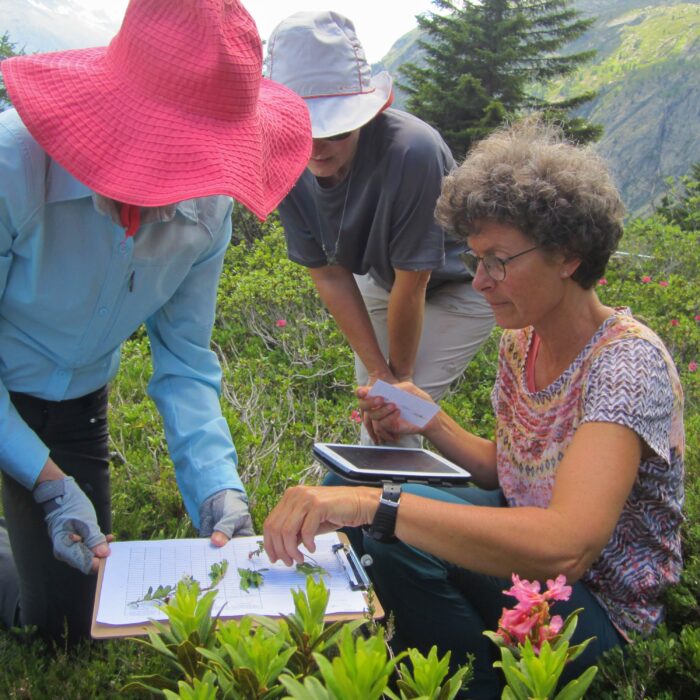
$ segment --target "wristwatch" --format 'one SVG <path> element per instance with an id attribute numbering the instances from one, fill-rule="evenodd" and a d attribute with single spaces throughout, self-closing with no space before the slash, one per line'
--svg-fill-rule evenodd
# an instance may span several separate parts
<path id="1" fill-rule="evenodd" d="M 401 485 L 387 482 L 383 482 L 382 492 L 377 510 L 370 526 L 366 531 L 369 536 L 382 543 L 392 543 L 398 541 L 394 534 L 401 492 Z"/>

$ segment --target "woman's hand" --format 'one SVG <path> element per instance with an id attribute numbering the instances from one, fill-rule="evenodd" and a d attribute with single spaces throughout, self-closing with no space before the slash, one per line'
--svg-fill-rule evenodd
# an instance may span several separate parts
<path id="1" fill-rule="evenodd" d="M 314 536 L 333 531 L 345 526 L 359 526 L 371 523 L 379 503 L 380 489 L 365 487 L 296 486 L 288 489 L 267 518 L 263 527 L 265 552 L 273 563 L 279 559 L 289 566 L 295 562 L 302 563 L 305 557 L 298 547 L 302 544 L 311 552 L 315 551 Z"/>
<path id="2" fill-rule="evenodd" d="M 417 434 L 423 433 L 431 423 L 421 428 L 401 418 L 400 411 L 394 403 L 386 401 L 382 396 L 368 396 L 370 386 L 362 386 L 355 391 L 363 417 L 366 426 L 372 426 L 367 430 L 376 444 L 395 443 L 400 435 Z M 401 382 L 394 385 L 398 388 L 404 390 L 422 399 L 433 402 L 432 398 L 425 392 L 410 382 Z"/>

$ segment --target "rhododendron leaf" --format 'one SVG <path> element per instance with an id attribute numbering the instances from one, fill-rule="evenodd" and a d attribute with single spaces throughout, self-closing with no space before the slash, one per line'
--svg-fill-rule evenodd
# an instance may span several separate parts
<path id="1" fill-rule="evenodd" d="M 495 644 L 499 647 L 504 647 L 508 645 L 503 635 L 497 632 L 494 632 L 487 630 L 482 633 L 486 636 Z"/>
<path id="2" fill-rule="evenodd" d="M 594 638 L 590 638 L 577 645 L 569 647 L 568 654 L 568 661 L 573 661 L 585 650 L 588 645 Z"/>
<path id="3" fill-rule="evenodd" d="M 554 700 L 579 700 L 584 697 L 585 693 L 593 680 L 598 670 L 597 666 L 591 666 L 582 673 L 578 678 L 571 681 L 555 696 Z"/>
<path id="4" fill-rule="evenodd" d="M 516 700 L 528 700 L 529 695 L 527 686 L 525 682 L 525 678 L 517 663 L 515 658 L 509 649 L 503 648 L 501 651 L 501 661 L 494 662 L 494 667 L 499 667 L 503 670 L 508 686 L 512 693 L 512 697 Z"/>
<path id="5" fill-rule="evenodd" d="M 569 642 L 571 639 L 577 627 L 578 621 L 578 616 L 583 610 L 583 608 L 579 608 L 571 613 L 566 619 L 559 636 L 559 641 L 564 641 Z"/>

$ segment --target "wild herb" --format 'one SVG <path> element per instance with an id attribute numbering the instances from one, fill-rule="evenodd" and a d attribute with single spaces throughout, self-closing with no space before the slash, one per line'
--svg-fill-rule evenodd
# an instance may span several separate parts
<path id="1" fill-rule="evenodd" d="M 256 549 L 249 551 L 248 555 L 248 559 L 251 560 L 255 557 L 259 556 L 263 553 L 264 549 L 264 544 L 263 540 L 258 540 Z"/>
<path id="2" fill-rule="evenodd" d="M 155 589 L 151 585 L 143 597 L 129 603 L 129 607 L 136 607 L 141 604 L 147 603 L 167 604 L 176 589 L 176 586 L 159 584 Z M 228 569 L 228 560 L 223 560 L 211 565 L 209 573 L 210 585 L 198 591 L 202 593 L 215 589 L 221 582 L 224 578 Z M 186 575 L 180 580 L 186 584 L 191 584 L 193 580 L 191 576 Z"/>
<path id="3" fill-rule="evenodd" d="M 317 576 L 330 575 L 325 569 L 312 560 L 308 561 L 301 563 L 296 564 L 296 571 L 306 576 L 310 575 L 313 576 Z"/>
<path id="4" fill-rule="evenodd" d="M 202 592 L 214 589 L 224 578 L 228 569 L 228 560 L 225 559 L 220 562 L 212 564 L 209 574 L 210 582 L 210 587 L 202 589 Z"/>
<path id="5" fill-rule="evenodd" d="M 261 569 L 257 570 L 242 568 L 238 568 L 238 572 L 240 577 L 240 587 L 242 591 L 249 592 L 249 589 L 254 588 L 258 588 L 262 586 L 264 582 L 263 572 L 267 571 L 267 569 Z"/>
<path id="6" fill-rule="evenodd" d="M 143 597 L 129 603 L 129 607 L 136 607 L 141 604 L 147 602 L 152 602 L 165 603 L 169 602 L 171 596 L 175 590 L 175 586 L 167 585 L 160 585 L 154 590 L 153 586 L 149 586 L 148 590 Z"/>

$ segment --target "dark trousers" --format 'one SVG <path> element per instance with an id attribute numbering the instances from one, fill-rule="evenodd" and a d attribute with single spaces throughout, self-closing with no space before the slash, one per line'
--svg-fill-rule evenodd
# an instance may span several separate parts
<path id="1" fill-rule="evenodd" d="M 70 644 L 89 635 L 96 580 L 95 575 L 85 575 L 55 558 L 41 507 L 34 502 L 31 492 L 3 472 L 2 477 L 2 497 L 6 523 L 12 553 L 7 552 L 7 538 L 0 537 L 0 562 L 4 570 L 0 583 L 4 589 L 0 596 L 7 606 L 11 604 L 13 583 L 10 569 L 13 560 L 17 578 L 16 585 L 19 592 L 19 624 L 36 625 L 43 634 L 60 640 L 67 629 Z M 107 416 L 108 390 L 104 387 L 81 398 L 57 402 L 46 401 L 22 394 L 10 393 L 11 400 L 23 419 L 49 448 L 51 459 L 68 475 L 72 476 L 93 503 L 101 530 L 106 534 L 111 532 L 108 429 Z M 4 610 L 5 623 L 9 622 L 12 613 Z"/>
<path id="2" fill-rule="evenodd" d="M 512 581 L 467 570 L 403 543 L 382 544 L 364 534 L 360 528 L 351 528 L 346 531 L 358 555 L 369 554 L 373 560 L 368 572 L 375 586 L 378 598 L 386 612 L 394 612 L 396 629 L 391 645 L 396 653 L 413 646 L 426 655 L 434 644 L 440 654 L 451 652 L 451 670 L 464 663 L 468 654 L 474 654 L 474 676 L 466 691 L 458 696 L 475 700 L 489 700 L 502 697 L 502 672 L 492 667 L 500 655 L 496 646 L 483 634 L 484 630 L 496 631 L 503 608 L 512 608 L 517 600 L 502 593 L 511 587 Z M 554 603 L 552 613 L 565 617 L 576 609 L 583 608 L 571 644 L 577 644 L 591 637 L 596 637 L 575 661 L 566 666 L 561 685 L 578 676 L 606 650 L 625 643 L 601 606 L 581 581 L 573 583 L 571 599 Z M 409 483 L 403 487 L 403 491 L 424 497 L 463 505 L 506 507 L 501 491 L 485 491 L 476 487 L 460 488 L 437 488 Z M 328 485 L 349 484 L 332 475 L 323 482 Z"/>

